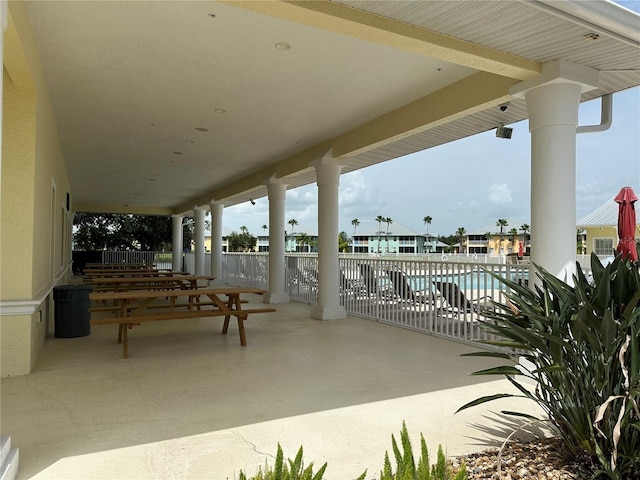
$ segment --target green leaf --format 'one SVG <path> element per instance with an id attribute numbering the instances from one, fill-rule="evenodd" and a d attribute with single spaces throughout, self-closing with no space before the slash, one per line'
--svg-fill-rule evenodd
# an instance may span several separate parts
<path id="1" fill-rule="evenodd" d="M 530 373 L 534 374 L 538 373 L 555 372 L 566 372 L 567 370 L 566 366 L 561 365 L 557 364 L 554 364 L 550 365 L 535 369 Z"/>
<path id="2" fill-rule="evenodd" d="M 360 476 L 355 479 L 356 480 L 365 480 L 367 474 L 367 470 L 365 468 L 365 470 Z"/>
<path id="3" fill-rule="evenodd" d="M 488 369 L 477 371 L 472 373 L 472 375 L 518 375 L 523 373 L 515 367 L 511 366 L 499 366 L 497 367 L 493 367 Z"/>
<path id="4" fill-rule="evenodd" d="M 501 413 L 505 415 L 520 417 L 525 418 L 531 420 L 540 420 L 539 418 L 522 412 L 509 411 L 507 410 L 502 410 Z"/>
<path id="5" fill-rule="evenodd" d="M 303 447 L 301 446 L 298 451 L 296 457 L 294 461 L 289 460 L 290 467 L 290 471 L 297 476 L 302 469 Z"/>
<path id="6" fill-rule="evenodd" d="M 459 356 L 468 357 L 466 356 L 473 357 L 488 357 L 504 359 L 511 360 L 512 356 L 508 354 L 500 352 L 488 351 L 477 351 L 479 352 L 464 353 Z"/>
<path id="7" fill-rule="evenodd" d="M 457 413 L 468 408 L 482 404 L 491 401 L 502 398 L 520 397 L 512 394 L 495 394 L 493 395 L 483 396 L 465 404 L 461 407 L 457 409 L 455 413 Z"/>
<path id="8" fill-rule="evenodd" d="M 325 462 L 320 469 L 313 478 L 313 480 L 322 480 L 323 477 L 327 467 L 327 463 Z M 366 473 L 366 469 L 365 472 L 363 473 L 363 477 Z"/>
<path id="9" fill-rule="evenodd" d="M 283 452 L 280 444 L 278 443 L 276 459 L 274 470 L 274 480 L 284 480 L 283 458 L 284 458 Z"/>

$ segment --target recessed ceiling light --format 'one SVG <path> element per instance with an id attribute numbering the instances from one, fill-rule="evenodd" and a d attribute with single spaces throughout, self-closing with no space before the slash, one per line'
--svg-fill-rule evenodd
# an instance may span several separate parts
<path id="1" fill-rule="evenodd" d="M 185 143 L 189 144 L 193 144 L 196 142 L 192 140 L 185 140 Z"/>
<path id="2" fill-rule="evenodd" d="M 183 155 L 184 153 L 179 151 L 175 151 L 171 153 L 174 153 L 172 154 L 179 155 Z"/>
<path id="3" fill-rule="evenodd" d="M 595 40 L 599 39 L 599 34 L 594 32 L 591 32 L 583 36 L 586 40 Z"/>
<path id="4" fill-rule="evenodd" d="M 154 178 L 150 178 L 147 180 L 152 181 L 156 181 L 156 179 Z"/>
<path id="5" fill-rule="evenodd" d="M 206 128 L 200 127 L 196 127 L 198 128 L 195 128 L 195 130 L 203 132 L 207 132 L 209 130 Z"/>
<path id="6" fill-rule="evenodd" d="M 226 113 L 226 110 L 221 108 L 214 109 L 215 113 L 217 113 L 221 114 Z"/>
<path id="7" fill-rule="evenodd" d="M 291 44 L 284 42 L 279 42 L 275 44 L 275 48 L 279 50 L 284 51 L 288 50 L 292 48 Z"/>

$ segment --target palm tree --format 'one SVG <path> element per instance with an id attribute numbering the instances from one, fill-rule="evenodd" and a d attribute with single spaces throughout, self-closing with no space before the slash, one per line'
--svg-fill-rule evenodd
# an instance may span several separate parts
<path id="1" fill-rule="evenodd" d="M 299 245 L 304 247 L 306 244 L 307 248 L 307 253 L 309 253 L 310 249 L 310 242 L 311 238 L 305 233 L 299 233 L 299 234 L 296 238 L 296 243 Z"/>
<path id="2" fill-rule="evenodd" d="M 378 253 L 381 253 L 381 223 L 385 221 L 385 217 L 378 215 L 375 219 L 376 223 L 377 221 L 379 226 L 378 229 Z"/>
<path id="3" fill-rule="evenodd" d="M 294 217 L 287 222 L 292 227 L 291 232 L 292 236 L 293 235 L 295 228 L 298 224 L 297 220 Z"/>
<path id="4" fill-rule="evenodd" d="M 425 226 L 426 225 L 427 248 L 427 253 L 429 253 L 430 249 L 429 227 L 432 221 L 432 217 L 430 216 L 426 216 L 422 218 Z"/>
<path id="5" fill-rule="evenodd" d="M 355 249 L 355 236 L 357 227 L 361 224 L 357 218 L 351 221 L 351 223 L 354 227 L 353 238 L 352 249 L 352 253 L 354 253 Z"/>
<path id="6" fill-rule="evenodd" d="M 464 227 L 459 227 L 456 231 L 456 235 L 458 236 L 460 248 L 459 246 L 459 253 L 462 253 L 462 249 L 463 245 L 464 237 L 466 235 L 466 231 Z"/>
<path id="7" fill-rule="evenodd" d="M 488 231 L 484 234 L 487 241 L 487 254 L 491 253 L 490 252 L 490 247 L 492 235 L 492 233 Z"/>
<path id="8" fill-rule="evenodd" d="M 504 227 L 508 226 L 508 221 L 505 219 L 498 219 L 498 220 L 495 225 L 500 227 L 499 238 L 499 252 L 497 253 L 502 253 L 502 251 L 503 231 Z"/>
<path id="9" fill-rule="evenodd" d="M 248 232 L 248 228 L 246 226 L 242 226 L 241 225 L 240 230 L 242 234 L 247 234 Z"/>
<path id="10" fill-rule="evenodd" d="M 518 230 L 515 228 L 511 228 L 508 233 L 512 236 L 513 252 L 516 252 L 516 246 L 518 234 Z"/>
<path id="11" fill-rule="evenodd" d="M 350 240 L 346 232 L 343 231 L 338 234 L 338 251 L 341 252 L 345 252 L 347 251 Z"/>
<path id="12" fill-rule="evenodd" d="M 390 253 L 389 244 L 389 227 L 393 222 L 394 221 L 390 218 L 388 217 L 383 221 L 387 224 L 386 233 L 386 245 L 387 253 Z"/>
<path id="13" fill-rule="evenodd" d="M 520 226 L 520 230 L 522 231 L 523 235 L 523 240 L 526 247 L 526 240 L 527 232 L 528 234 L 531 230 L 531 229 L 530 225 L 526 224 L 524 224 Z"/>
<path id="14" fill-rule="evenodd" d="M 291 236 L 294 237 L 294 241 L 295 239 L 294 232 L 295 228 L 298 224 L 297 220 L 294 217 L 287 222 L 292 227 L 291 230 Z"/>
<path id="15" fill-rule="evenodd" d="M 269 227 L 265 224 L 263 224 L 261 228 L 263 229 L 264 234 L 266 234 L 266 232 L 268 228 Z"/>

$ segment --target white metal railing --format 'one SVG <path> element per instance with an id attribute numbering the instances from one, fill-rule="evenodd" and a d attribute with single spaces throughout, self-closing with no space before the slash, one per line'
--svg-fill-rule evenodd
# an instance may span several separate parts
<path id="1" fill-rule="evenodd" d="M 132 264 L 143 264 L 155 268 L 163 269 L 166 268 L 172 268 L 172 252 L 143 251 L 102 251 L 102 264 L 119 264 L 123 263 Z"/>
<path id="2" fill-rule="evenodd" d="M 266 289 L 268 288 L 268 261 L 269 257 L 268 253 L 224 253 L 222 257 L 222 277 L 226 283 L 232 285 L 252 287 Z"/>
<path id="3" fill-rule="evenodd" d="M 506 286 L 488 272 L 511 279 L 518 283 L 528 283 L 528 265 L 482 264 L 463 262 L 429 262 L 410 260 L 363 260 L 342 259 L 340 263 L 343 276 L 341 280 L 341 302 L 349 313 L 406 328 L 467 342 L 474 340 L 486 340 L 493 337 L 479 321 L 485 318 L 482 313 L 484 308 L 493 308 L 493 301 L 504 302 L 502 292 L 506 291 Z"/>
<path id="4" fill-rule="evenodd" d="M 465 262 L 466 255 L 460 255 L 453 261 L 433 261 L 415 260 L 414 256 L 375 258 L 365 255 L 347 255 L 340 255 L 340 277 L 337 281 L 340 289 L 340 301 L 350 315 L 354 315 L 426 333 L 466 342 L 494 338 L 480 323 L 483 308 L 493 308 L 493 301 L 504 302 L 503 293 L 507 287 L 491 274 L 502 276 L 521 284 L 528 284 L 529 265 Z M 311 304 L 317 304 L 318 287 L 318 264 L 316 255 L 302 254 L 287 254 L 284 259 L 285 265 L 285 288 L 291 300 Z M 224 253 L 223 258 L 223 278 L 228 284 L 268 288 L 268 253 Z"/>

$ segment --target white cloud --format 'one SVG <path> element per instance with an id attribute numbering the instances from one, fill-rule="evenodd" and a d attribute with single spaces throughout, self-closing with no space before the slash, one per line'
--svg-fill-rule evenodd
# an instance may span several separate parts
<path id="1" fill-rule="evenodd" d="M 489 187 L 489 198 L 490 202 L 499 205 L 507 205 L 513 202 L 511 191 L 508 185 L 504 184 L 494 184 Z"/>

